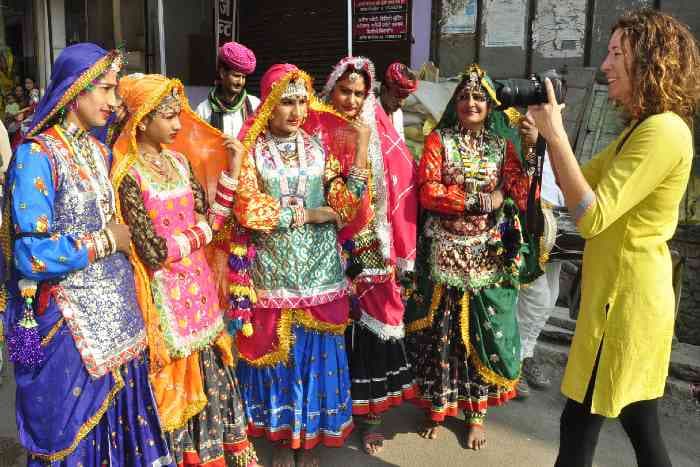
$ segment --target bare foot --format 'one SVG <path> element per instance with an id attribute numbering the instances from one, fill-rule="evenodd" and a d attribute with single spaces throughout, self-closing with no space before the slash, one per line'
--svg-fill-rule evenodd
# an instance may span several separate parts
<path id="1" fill-rule="evenodd" d="M 472 449 L 476 451 L 480 450 L 486 447 L 487 442 L 486 437 L 486 433 L 485 428 L 481 425 L 473 425 L 467 425 L 466 441 L 466 445 L 468 449 Z"/>
<path id="2" fill-rule="evenodd" d="M 363 447 L 366 453 L 370 455 L 376 455 L 383 450 L 383 443 L 385 439 L 383 434 L 376 432 L 366 432 L 362 437 Z"/>
<path id="3" fill-rule="evenodd" d="M 275 467 L 295 467 L 294 451 L 288 447 L 279 444 L 275 446 L 273 453 L 272 466 Z"/>
<path id="4" fill-rule="evenodd" d="M 297 455 L 297 467 L 320 467 L 320 459 L 313 451 L 309 450 L 300 449 Z"/>
<path id="5" fill-rule="evenodd" d="M 430 439 L 432 440 L 437 439 L 439 430 L 441 426 L 439 423 L 431 420 L 427 420 L 418 430 L 420 436 L 426 439 Z"/>

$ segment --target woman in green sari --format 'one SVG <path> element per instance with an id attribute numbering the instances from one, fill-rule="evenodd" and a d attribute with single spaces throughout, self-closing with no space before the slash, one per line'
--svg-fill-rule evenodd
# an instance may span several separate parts
<path id="1" fill-rule="evenodd" d="M 515 396 L 515 387 L 520 371 L 520 344 L 516 316 L 516 298 L 527 247 L 523 239 L 520 215 L 526 208 L 531 174 L 534 170 L 534 141 L 528 141 L 525 158 L 521 158 L 521 141 L 514 123 L 521 118 L 515 110 L 500 111 L 492 80 L 477 65 L 472 65 L 464 74 L 437 127 L 426 138 L 418 175 L 422 213 L 416 269 L 417 285 L 408 301 L 406 315 L 409 350 L 420 391 L 419 404 L 426 409 L 427 421 L 420 431 L 422 437 L 436 439 L 438 428 L 445 418 L 464 411 L 467 425 L 466 446 L 477 451 L 485 446 L 484 420 L 488 406 L 502 405 Z"/>

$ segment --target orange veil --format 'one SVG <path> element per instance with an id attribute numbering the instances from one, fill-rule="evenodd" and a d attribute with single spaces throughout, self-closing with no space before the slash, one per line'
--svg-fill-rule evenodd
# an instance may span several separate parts
<path id="1" fill-rule="evenodd" d="M 219 174 L 228 168 L 228 153 L 224 146 L 225 137 L 222 133 L 199 118 L 189 106 L 182 83 L 175 79 L 171 80 L 161 75 L 132 74 L 120 79 L 119 92 L 128 110 L 128 119 L 114 146 L 111 179 L 115 191 L 117 220 L 123 222 L 119 192 L 119 185 L 139 156 L 136 135 L 137 126 L 166 96 L 176 92 L 180 99 L 181 107 L 180 119 L 182 127 L 175 140 L 168 148 L 181 153 L 187 157 L 198 180 L 206 190 L 209 199 L 213 199 Z M 159 326 L 159 316 L 153 301 L 148 271 L 139 258 L 132 243 L 130 258 L 134 268 L 137 297 L 145 321 L 151 362 L 151 381 L 164 431 L 170 431 L 185 425 L 188 419 L 202 410 L 207 402 L 199 365 L 199 353 L 195 352 L 184 358 L 171 359 Z M 216 345 L 221 350 L 224 362 L 232 366 L 233 361 L 230 336 L 225 332 L 217 340 Z"/>

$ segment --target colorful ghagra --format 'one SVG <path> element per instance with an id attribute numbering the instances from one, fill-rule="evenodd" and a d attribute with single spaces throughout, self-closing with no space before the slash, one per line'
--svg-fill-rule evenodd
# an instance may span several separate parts
<path id="1" fill-rule="evenodd" d="M 519 156 L 511 142 L 486 130 L 479 134 L 463 131 L 457 125 L 436 130 L 427 137 L 419 169 L 420 201 L 424 211 L 419 241 L 417 272 L 418 285 L 408 304 L 407 313 L 409 347 L 421 394 L 419 403 L 427 409 L 432 420 L 439 422 L 464 410 L 470 423 L 479 423 L 485 415 L 488 406 L 504 404 L 515 395 L 514 386 L 519 376 L 520 345 L 515 310 L 519 272 L 522 261 L 523 240 L 517 210 L 525 208 L 529 181 L 522 171 Z M 478 193 L 489 193 L 500 188 L 506 199 L 502 208 L 489 213 L 482 212 L 478 204 Z"/>
<path id="2" fill-rule="evenodd" d="M 415 181 L 416 166 L 413 157 L 379 104 L 372 90 L 375 75 L 373 62 L 363 57 L 348 57 L 341 60 L 329 77 L 324 92 L 330 93 L 340 77 L 349 69 L 363 70 L 369 79 L 367 86 L 369 90 L 358 118 L 369 126 L 371 131 L 368 152 L 368 161 L 371 173 L 366 195 L 359 215 L 339 232 L 339 239 L 350 258 L 348 271 L 353 277 L 354 301 L 358 309 L 346 334 L 346 342 L 350 363 L 353 403 L 353 413 L 357 415 L 378 414 L 415 396 L 414 378 L 404 344 L 404 304 L 397 278 L 406 272 L 413 271 L 416 248 L 416 230 L 418 202 Z M 349 173 L 355 154 L 355 150 L 337 150 L 333 149 L 342 161 L 344 175 Z M 325 126 L 322 132 L 331 147 L 344 140 Z"/>
<path id="3" fill-rule="evenodd" d="M 20 146 L 10 168 L 11 206 L 16 238 L 14 242 L 15 265 L 19 276 L 40 283 L 35 309 L 45 360 L 37 369 L 15 365 L 17 422 L 20 441 L 29 453 L 29 465 L 71 465 L 100 466 L 107 462 L 114 466 L 131 465 L 170 465 L 170 460 L 148 379 L 148 362 L 145 356 L 146 336 L 135 294 L 132 269 L 126 256 L 119 252 L 94 261 L 90 260 L 88 235 L 106 228 L 114 213 L 114 198 L 107 172 L 108 150 L 92 137 L 74 127 L 68 130 L 57 125 Z M 19 317 L 21 307 L 17 295 L 11 294 L 6 319 L 7 330 L 11 328 Z"/>
<path id="4" fill-rule="evenodd" d="M 279 168 L 268 147 L 276 143 L 267 133 L 258 138 L 239 180 L 238 197 L 234 209 L 237 218 L 243 226 L 254 231 L 253 240 L 258 252 L 250 273 L 259 299 L 252 316 L 253 337 L 237 336 L 241 360 L 238 365 L 238 374 L 242 387 L 252 435 L 264 435 L 274 441 L 288 441 L 292 448 L 311 449 L 319 443 L 334 447 L 341 446 L 353 427 L 349 374 L 343 337 L 349 313 L 348 286 L 341 267 L 335 223 L 307 224 L 292 228 L 292 209 L 280 207 L 280 180 L 285 179 L 289 186 L 298 186 L 301 170 L 292 163 Z M 351 178 L 345 183 L 339 175 L 337 160 L 327 155 L 319 142 L 300 131 L 296 142 L 298 157 L 307 157 L 304 205 L 309 208 L 331 205 L 345 221 L 351 219 L 364 189 L 364 183 Z M 328 192 L 324 194 L 324 183 L 330 183 Z"/>

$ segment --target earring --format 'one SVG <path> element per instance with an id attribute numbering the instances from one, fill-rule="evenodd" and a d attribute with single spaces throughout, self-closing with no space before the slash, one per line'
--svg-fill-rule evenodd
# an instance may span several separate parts
<path id="1" fill-rule="evenodd" d="M 138 128 L 140 131 L 144 131 L 146 130 L 146 126 L 143 124 L 141 122 L 138 126 Z"/>

